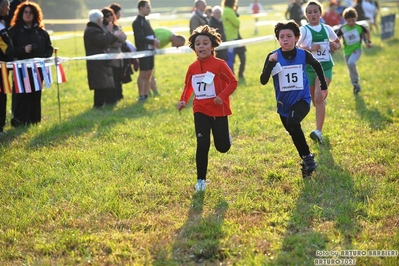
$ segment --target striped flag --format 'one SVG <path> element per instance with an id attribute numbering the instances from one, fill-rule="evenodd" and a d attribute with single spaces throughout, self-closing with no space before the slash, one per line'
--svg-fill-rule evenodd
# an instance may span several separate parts
<path id="1" fill-rule="evenodd" d="M 50 84 L 51 84 L 55 81 L 53 81 L 52 70 L 50 66 L 45 67 L 47 68 L 47 71 L 49 79 Z"/>
<path id="2" fill-rule="evenodd" d="M 22 75 L 25 91 L 26 93 L 30 93 L 32 92 L 29 78 L 27 67 L 25 63 L 22 63 L 21 65 Z"/>
<path id="3" fill-rule="evenodd" d="M 1 68 L 2 84 L 1 84 L 3 89 L 3 93 L 5 94 L 7 93 L 11 93 L 12 91 L 10 83 L 8 74 L 8 70 L 5 62 L 2 62 L 1 64 Z"/>
<path id="4" fill-rule="evenodd" d="M 35 91 L 38 91 L 42 90 L 41 78 L 39 73 L 38 72 L 37 66 L 36 63 L 32 62 L 31 64 L 32 74 L 34 86 Z"/>
<path id="5" fill-rule="evenodd" d="M 57 71 L 58 79 L 57 83 L 62 83 L 66 82 L 66 80 L 65 73 L 61 64 L 58 64 L 57 67 Z"/>
<path id="6" fill-rule="evenodd" d="M 45 65 L 44 61 L 40 61 L 41 69 L 44 82 L 44 84 L 46 88 L 50 88 L 51 85 L 49 76 L 48 69 Z"/>
<path id="7" fill-rule="evenodd" d="M 23 93 L 24 91 L 21 76 L 17 63 L 13 63 L 13 77 L 14 85 L 16 93 Z"/>

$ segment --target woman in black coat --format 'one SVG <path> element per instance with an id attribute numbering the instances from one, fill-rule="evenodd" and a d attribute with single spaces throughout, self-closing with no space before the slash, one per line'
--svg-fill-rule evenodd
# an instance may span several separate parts
<path id="1" fill-rule="evenodd" d="M 111 60 L 86 60 L 88 80 L 90 90 L 94 90 L 94 108 L 100 108 L 105 104 L 111 105 L 116 104 L 117 100 L 114 93 L 115 87 L 111 62 Z M 84 32 L 84 43 L 86 54 L 86 56 L 105 53 L 109 52 L 110 45 L 115 42 L 122 33 L 117 31 L 113 32 L 113 25 L 111 22 L 105 29 L 102 29 L 103 15 L 100 10 L 95 9 L 89 12 L 89 21 Z"/>
<path id="2" fill-rule="evenodd" d="M 15 56 L 18 60 L 34 58 L 46 58 L 51 57 L 53 53 L 53 49 L 49 35 L 44 28 L 42 11 L 39 5 L 32 2 L 27 1 L 20 4 L 17 8 L 14 16 L 11 22 L 11 26 L 9 33 L 14 45 Z M 31 90 L 31 92 L 27 93 L 27 89 L 23 84 L 25 93 L 16 93 L 14 87 L 12 103 L 13 117 L 11 120 L 11 125 L 15 127 L 22 125 L 38 124 L 41 120 L 41 102 L 42 90 L 35 90 L 34 81 L 31 68 L 28 68 L 28 72 Z M 41 70 L 39 66 L 39 71 L 42 83 Z M 22 71 L 20 68 L 21 75 L 22 77 Z"/>

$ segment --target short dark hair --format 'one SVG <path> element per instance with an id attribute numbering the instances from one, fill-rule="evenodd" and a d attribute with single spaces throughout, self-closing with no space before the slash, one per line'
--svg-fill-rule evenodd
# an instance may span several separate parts
<path id="1" fill-rule="evenodd" d="M 357 9 L 355 9 L 351 7 L 348 8 L 347 8 L 343 11 L 343 15 L 344 19 L 354 18 L 358 18 L 358 14 L 356 10 Z"/>
<path id="2" fill-rule="evenodd" d="M 113 10 L 116 15 L 122 8 L 120 4 L 116 3 L 112 3 L 109 7 Z"/>
<path id="3" fill-rule="evenodd" d="M 148 2 L 149 5 L 149 1 L 147 0 L 140 0 L 138 3 L 138 9 L 145 7 L 145 6 Z"/>
<path id="4" fill-rule="evenodd" d="M 300 29 L 298 25 L 295 21 L 291 20 L 289 22 L 283 23 L 284 22 L 277 23 L 274 29 L 275 36 L 278 40 L 279 38 L 279 34 L 281 30 L 286 30 L 284 29 L 292 30 L 294 34 L 295 37 L 300 37 Z"/>

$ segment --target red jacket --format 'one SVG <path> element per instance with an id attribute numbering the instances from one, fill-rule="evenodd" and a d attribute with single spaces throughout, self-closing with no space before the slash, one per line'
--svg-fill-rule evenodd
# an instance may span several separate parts
<path id="1" fill-rule="evenodd" d="M 214 74 L 213 82 L 216 96 L 219 96 L 223 101 L 223 105 L 218 105 L 213 102 L 215 97 L 203 99 L 198 99 L 196 94 L 194 97 L 193 104 L 193 112 L 195 113 L 199 112 L 212 117 L 219 117 L 231 115 L 229 96 L 233 93 L 236 88 L 238 83 L 233 73 L 224 60 L 219 59 L 211 55 L 210 57 L 204 60 L 198 59 L 190 65 L 186 74 L 185 82 L 185 86 L 179 101 L 188 102 L 192 93 L 194 92 L 192 81 L 194 75 L 203 74 L 210 72 Z M 198 84 L 194 84 L 194 88 L 198 89 Z"/>

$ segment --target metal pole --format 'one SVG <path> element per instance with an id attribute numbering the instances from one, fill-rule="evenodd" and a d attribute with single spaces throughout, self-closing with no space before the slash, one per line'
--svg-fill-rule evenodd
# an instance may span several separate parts
<path id="1" fill-rule="evenodd" d="M 61 114 L 60 97 L 59 85 L 58 78 L 58 57 L 57 53 L 58 51 L 58 47 L 54 47 L 55 57 L 56 74 L 57 91 L 58 104 L 59 114 L 59 122 L 61 122 Z"/>

